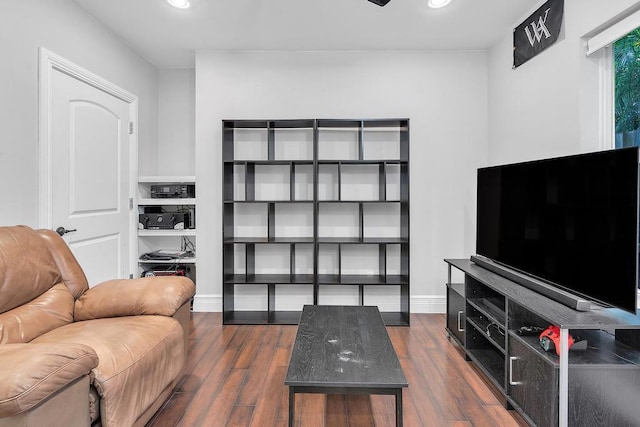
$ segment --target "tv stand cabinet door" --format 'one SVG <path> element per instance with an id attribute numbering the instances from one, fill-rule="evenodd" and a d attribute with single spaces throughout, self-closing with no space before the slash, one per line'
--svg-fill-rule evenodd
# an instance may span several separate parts
<path id="1" fill-rule="evenodd" d="M 508 394 L 520 407 L 529 418 L 539 427 L 558 426 L 558 396 L 559 374 L 557 367 L 550 363 L 526 345 L 510 334 L 509 339 L 509 364 L 507 373 L 509 380 Z"/>
<path id="2" fill-rule="evenodd" d="M 457 339 L 458 343 L 464 346 L 465 339 L 464 335 L 465 321 L 465 298 L 448 285 L 447 288 L 447 329 L 450 335 Z"/>

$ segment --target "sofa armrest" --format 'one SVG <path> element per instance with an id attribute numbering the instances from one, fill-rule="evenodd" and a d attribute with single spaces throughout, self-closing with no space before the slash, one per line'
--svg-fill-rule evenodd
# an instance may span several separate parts
<path id="1" fill-rule="evenodd" d="M 86 291 L 75 303 L 74 320 L 78 321 L 102 318 L 141 315 L 158 315 L 173 316 L 176 311 L 195 294 L 195 285 L 189 278 L 176 276 L 159 276 L 134 279 L 118 279 L 104 282 Z"/>
<path id="2" fill-rule="evenodd" d="M 98 365 L 98 357 L 93 349 L 82 344 L 32 343 L 21 343 L 0 345 L 0 412 L 0 418 L 11 417 L 26 411 L 46 400 L 77 379 L 89 374 L 93 368 Z"/>

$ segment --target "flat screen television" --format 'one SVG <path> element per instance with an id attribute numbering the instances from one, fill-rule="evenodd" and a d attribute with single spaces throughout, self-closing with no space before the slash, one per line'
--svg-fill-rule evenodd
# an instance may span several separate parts
<path id="1" fill-rule="evenodd" d="M 608 307 L 615 307 L 636 313 L 638 276 L 638 148 L 632 147 L 537 161 L 482 168 L 477 171 L 477 254 L 570 293 Z"/>

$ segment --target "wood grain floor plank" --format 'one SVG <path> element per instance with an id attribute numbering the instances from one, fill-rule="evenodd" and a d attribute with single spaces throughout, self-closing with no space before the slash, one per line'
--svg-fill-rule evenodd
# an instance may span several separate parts
<path id="1" fill-rule="evenodd" d="M 149 423 L 147 427 L 200 426 L 225 425 L 231 427 L 242 426 L 283 427 L 288 425 L 288 387 L 283 384 L 297 329 L 296 325 L 223 326 L 220 313 L 192 313 L 192 330 L 189 337 L 189 352 L 184 376 L 178 384 L 176 391 Z M 403 391 L 404 425 L 408 427 L 441 426 L 459 427 L 484 426 L 522 427 L 527 425 L 515 412 L 506 410 L 494 387 L 484 379 L 472 362 L 466 362 L 458 345 L 448 339 L 444 328 L 445 316 L 437 314 L 411 314 L 412 327 L 391 327 L 387 329 L 410 386 Z M 301 395 L 297 395 L 296 426 L 356 427 L 367 426 L 385 427 L 395 425 L 395 399 L 390 396 Z"/>
<path id="2" fill-rule="evenodd" d="M 208 359 L 210 354 L 220 348 L 219 343 L 222 333 L 222 328 L 216 327 L 212 323 L 217 320 L 215 317 L 208 323 L 203 320 L 207 317 L 200 315 L 204 313 L 193 313 L 191 326 L 193 331 L 190 337 L 188 354 L 185 368 L 185 372 L 189 374 L 195 374 L 196 377 L 200 377 L 206 373 L 202 368 L 202 361 L 206 354 Z M 201 326 L 199 320 L 203 318 Z M 200 330 L 196 329 L 200 326 Z"/>
<path id="3" fill-rule="evenodd" d="M 254 406 L 240 406 L 236 405 L 233 408 L 225 427 L 244 427 L 250 424 L 250 421 L 252 417 Z"/>
<path id="4" fill-rule="evenodd" d="M 415 367 L 413 359 L 401 359 L 400 362 L 406 377 L 409 385 L 407 395 L 403 396 L 403 400 L 412 400 L 420 419 L 422 425 L 437 425 L 444 422 L 444 418 L 440 410 L 428 391 L 428 379 L 424 378 L 422 373 Z"/>
<path id="5" fill-rule="evenodd" d="M 253 416 L 253 406 L 241 406 L 235 405 L 232 410 L 226 425 L 224 426 L 229 427 L 243 427 L 248 426 L 251 421 L 251 417 Z"/>
<path id="6" fill-rule="evenodd" d="M 416 326 L 421 333 L 416 335 L 412 334 L 412 337 L 418 339 L 424 349 L 430 349 L 437 350 L 443 348 L 443 342 L 445 331 L 444 327 L 445 327 L 444 321 L 440 321 L 438 315 L 443 319 L 445 317 L 441 315 L 426 314 L 422 315 L 416 315 L 415 320 Z"/>
<path id="7" fill-rule="evenodd" d="M 347 395 L 346 397 L 348 418 L 349 420 L 349 427 L 370 427 L 374 426 L 371 407 L 370 397 L 367 395 Z"/>
<path id="8" fill-rule="evenodd" d="M 234 348 L 241 349 L 244 345 L 253 328 L 249 328 L 238 326 L 235 332 L 231 338 L 226 346 L 228 348 Z"/>
<path id="9" fill-rule="evenodd" d="M 283 326 L 271 325 L 262 325 L 263 331 L 260 335 L 259 346 L 262 347 L 273 348 L 277 345 L 279 337 L 283 330 Z M 289 327 L 293 327 L 294 333 L 297 328 L 293 325 L 289 325 Z M 292 346 L 293 342 L 292 340 L 291 344 Z M 276 326 L 275 328 L 272 326 Z"/>
<path id="10" fill-rule="evenodd" d="M 388 328 L 388 332 L 389 336 L 397 355 L 399 359 L 402 358 L 409 358 L 410 354 L 407 345 L 411 333 L 408 328 Z"/>
<path id="11" fill-rule="evenodd" d="M 443 359 L 447 361 L 449 369 L 454 369 L 461 378 L 473 391 L 482 404 L 487 405 L 498 405 L 504 403 L 504 398 L 499 398 L 497 390 L 479 370 L 473 362 L 468 362 L 464 360 L 464 351 L 457 345 L 452 340 L 446 348 L 446 353 L 443 353 Z"/>
<path id="12" fill-rule="evenodd" d="M 237 369 L 232 369 L 229 374 L 225 379 L 223 384 L 207 411 L 201 419 L 206 420 L 207 423 L 212 422 L 218 426 L 225 427 L 234 407 L 234 403 L 247 374 L 247 370 Z"/>
<path id="13" fill-rule="evenodd" d="M 460 403 L 451 393 L 462 394 L 457 390 L 452 390 L 458 383 L 448 381 L 449 377 L 439 369 L 447 367 L 434 364 L 432 359 L 437 351 L 428 350 L 420 356 L 413 359 L 417 367 L 420 371 L 423 377 L 428 378 L 428 391 L 431 400 L 433 400 L 446 421 L 464 420 L 466 417 L 464 412 L 460 407 Z"/>
<path id="14" fill-rule="evenodd" d="M 396 411 L 395 396 L 383 395 L 371 395 L 370 398 L 371 408 L 374 425 L 379 426 L 391 426 L 395 424 Z"/>
<path id="15" fill-rule="evenodd" d="M 193 392 L 176 392 L 155 415 L 150 422 L 155 427 L 173 427 L 177 425 L 185 409 L 189 404 L 193 398 Z"/>
<path id="16" fill-rule="evenodd" d="M 277 364 L 277 357 L 274 356 L 274 361 L 269 368 L 262 392 L 259 396 L 255 406 L 254 413 L 250 425 L 254 427 L 260 427 L 273 425 L 276 420 L 278 412 L 278 405 L 274 403 L 279 401 L 283 393 L 288 393 L 288 389 L 284 384 L 284 380 L 286 373 L 286 368 Z"/>
<path id="17" fill-rule="evenodd" d="M 484 405 L 484 409 L 493 421 L 495 426 L 500 427 L 519 427 L 526 424 L 523 418 L 518 414 L 514 413 L 512 417 L 507 414 L 515 411 L 507 411 L 503 405 Z"/>
<path id="18" fill-rule="evenodd" d="M 405 426 L 425 426 L 420 417 L 414 401 L 409 393 L 403 393 L 403 420 Z"/>
<path id="19" fill-rule="evenodd" d="M 480 381 L 472 387 L 467 380 L 473 377 L 474 384 L 479 374 L 473 369 L 473 365 L 463 361 L 459 358 L 447 359 L 446 353 L 438 352 L 430 352 L 430 362 L 435 367 L 440 367 L 439 370 L 446 379 L 446 386 L 448 391 L 463 409 L 470 405 L 500 405 L 500 401 L 495 396 L 488 388 L 485 382 Z"/>
<path id="20" fill-rule="evenodd" d="M 293 325 L 286 325 L 279 328 L 280 332 L 278 336 L 276 347 L 292 349 L 293 345 L 297 331 L 297 326 Z"/>
<path id="21" fill-rule="evenodd" d="M 193 397 L 191 404 L 186 408 L 185 412 L 178 425 L 188 427 L 198 425 L 203 425 L 206 413 L 223 386 L 224 380 L 231 370 L 238 353 L 238 348 L 226 348 L 223 352 L 221 357 L 215 363 L 204 381 Z"/>
<path id="22" fill-rule="evenodd" d="M 329 424 L 325 424 L 325 409 L 326 395 L 322 394 L 301 394 L 300 405 L 300 417 L 295 419 L 304 427 L 322 427 Z"/>
<path id="23" fill-rule="evenodd" d="M 189 340 L 189 351 L 187 361 L 185 365 L 185 374 L 178 384 L 173 396 L 151 419 L 150 424 L 157 426 L 176 426 L 186 408 L 190 405 L 196 390 L 200 387 L 203 379 L 208 373 L 204 368 L 204 364 L 200 363 L 202 357 L 220 336 L 222 329 L 218 326 L 221 319 L 220 313 L 208 313 L 204 315 L 200 313 L 192 313 L 190 325 L 191 329 Z M 197 365 L 200 376 L 191 373 Z"/>
<path id="24" fill-rule="evenodd" d="M 277 404 L 276 420 L 278 421 L 283 420 L 288 421 L 289 411 L 289 387 L 283 384 L 282 391 L 279 396 L 279 399 L 274 399 L 276 406 Z M 280 361 L 284 359 L 288 362 L 290 350 L 281 348 L 275 351 L 280 353 L 280 356 L 277 354 L 271 364 L 276 365 Z M 284 369 L 285 375 L 286 373 L 287 366 L 279 366 Z"/>
<path id="25" fill-rule="evenodd" d="M 275 353 L 273 347 L 259 347 L 260 350 L 255 354 L 246 380 L 238 397 L 237 404 L 242 405 L 255 405 L 258 399 L 269 371 L 269 367 L 273 359 Z"/>
<path id="26" fill-rule="evenodd" d="M 266 331 L 268 327 L 265 325 L 260 325 L 251 329 L 242 348 L 234 365 L 234 369 L 248 369 L 258 352 L 262 338 L 262 336 Z"/>
<path id="27" fill-rule="evenodd" d="M 326 397 L 326 405 L 324 414 L 324 418 L 327 426 L 344 426 L 348 425 L 348 418 L 346 396 L 344 395 L 339 395 L 333 394 Z"/>

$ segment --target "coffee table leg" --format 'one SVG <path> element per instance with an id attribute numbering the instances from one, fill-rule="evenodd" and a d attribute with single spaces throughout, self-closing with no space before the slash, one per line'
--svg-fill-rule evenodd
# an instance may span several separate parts
<path id="1" fill-rule="evenodd" d="M 294 425 L 295 403 L 295 396 L 294 387 L 290 386 L 289 387 L 289 424 L 288 422 L 289 427 L 293 427 Z"/>
<path id="2" fill-rule="evenodd" d="M 398 388 L 397 390 L 396 388 L 396 426 L 398 427 L 402 427 L 403 425 L 403 413 L 402 392 L 402 388 Z"/>

